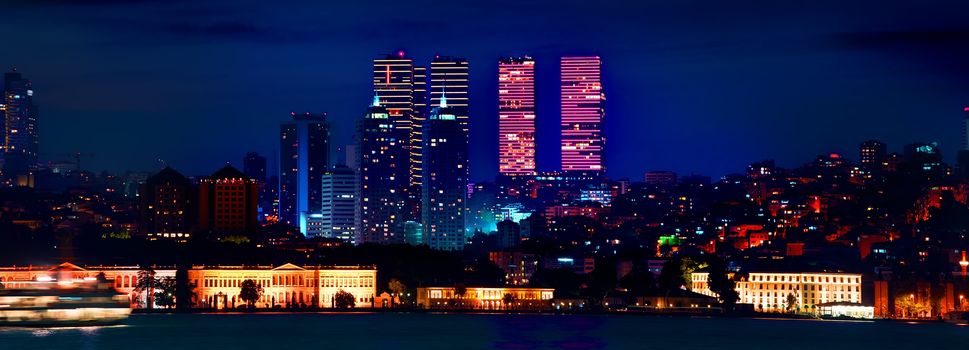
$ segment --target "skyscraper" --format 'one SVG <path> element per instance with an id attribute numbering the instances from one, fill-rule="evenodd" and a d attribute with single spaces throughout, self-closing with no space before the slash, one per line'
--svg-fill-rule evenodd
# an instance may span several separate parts
<path id="1" fill-rule="evenodd" d="M 373 60 L 373 94 L 379 97 L 381 104 L 386 110 L 398 130 L 410 131 L 412 127 L 411 115 L 414 111 L 414 67 L 412 59 L 404 57 L 402 50 L 396 54 L 388 55 Z"/>
<path id="2" fill-rule="evenodd" d="M 420 151 L 421 129 L 424 120 L 427 107 L 427 71 L 425 67 L 415 66 L 412 59 L 405 57 L 403 50 L 396 53 L 384 56 L 373 60 L 373 89 L 374 95 L 379 97 L 380 105 L 385 108 L 397 132 L 405 133 L 406 137 L 397 141 L 407 150 L 407 155 L 410 163 L 408 167 L 408 196 L 410 216 L 416 216 L 419 206 L 419 200 L 421 157 Z"/>
<path id="3" fill-rule="evenodd" d="M 357 203 L 355 219 L 355 240 L 356 244 L 367 243 L 403 243 L 402 225 L 407 219 L 407 198 L 409 157 L 405 139 L 409 137 L 407 130 L 400 130 L 392 120 L 386 108 L 381 105 L 381 98 L 375 96 L 372 104 L 358 126 L 357 135 L 357 151 L 359 170 L 357 177 Z"/>
<path id="4" fill-rule="evenodd" d="M 23 78 L 20 73 L 14 69 L 4 75 L 3 118 L 4 123 L 2 148 L 4 159 L 4 173 L 9 176 L 22 175 L 27 173 L 29 166 L 37 163 L 38 143 L 37 109 L 33 102 L 33 91 L 30 81 Z"/>
<path id="5" fill-rule="evenodd" d="M 242 172 L 229 165 L 227 165 L 199 183 L 199 206 L 198 225 L 200 229 L 220 233 L 252 233 L 258 228 L 257 215 L 258 185 L 255 180 L 249 179 Z"/>
<path id="6" fill-rule="evenodd" d="M 322 195 L 321 224 L 323 237 L 340 239 L 349 242 L 353 242 L 355 231 L 356 185 L 356 175 L 355 171 L 345 166 L 337 166 L 324 173 L 322 180 Z"/>
<path id="7" fill-rule="evenodd" d="M 605 140 L 602 130 L 605 96 L 602 90 L 601 77 L 601 59 L 597 56 L 591 57 L 561 57 L 561 158 L 562 170 L 602 174 L 604 170 L 603 155 Z"/>
<path id="8" fill-rule="evenodd" d="M 243 171 L 246 176 L 261 183 L 265 183 L 267 171 L 266 168 L 267 162 L 266 157 L 262 156 L 255 152 L 248 152 L 243 160 Z"/>
<path id="9" fill-rule="evenodd" d="M 431 108 L 441 107 L 442 97 L 446 95 L 447 106 L 460 124 L 465 132 L 468 132 L 469 114 L 469 63 L 467 59 L 445 56 L 437 56 L 431 61 L 430 74 L 430 85 L 429 92 Z"/>
<path id="10" fill-rule="evenodd" d="M 535 159 L 535 135 L 536 125 L 535 94 L 535 61 L 528 56 L 516 58 L 506 58 L 499 60 L 498 70 L 499 122 L 499 173 L 506 175 L 527 175 L 534 174 L 536 168 Z"/>
<path id="11" fill-rule="evenodd" d="M 307 219 L 314 214 L 319 214 L 321 207 L 321 184 L 322 174 L 329 168 L 329 142 L 330 136 L 329 125 L 324 114 L 319 115 L 291 113 L 292 121 L 280 125 L 279 198 L 279 209 L 280 221 L 298 226 L 303 234 L 307 233 Z"/>
<path id="12" fill-rule="evenodd" d="M 962 108 L 965 115 L 962 122 L 962 136 L 963 140 L 961 149 L 957 153 L 957 175 L 958 175 L 964 178 L 969 178 L 969 106 Z"/>
<path id="13" fill-rule="evenodd" d="M 969 106 L 964 107 L 963 111 L 965 115 L 963 122 L 963 140 L 962 149 L 969 151 Z"/>
<path id="14" fill-rule="evenodd" d="M 449 97 L 445 96 L 440 99 L 439 106 L 433 109 L 424 125 L 422 146 L 423 150 L 422 203 L 421 207 L 422 213 L 423 239 L 432 249 L 449 250 L 462 250 L 466 242 L 465 215 L 468 185 L 468 146 L 467 133 L 449 106 Z"/>

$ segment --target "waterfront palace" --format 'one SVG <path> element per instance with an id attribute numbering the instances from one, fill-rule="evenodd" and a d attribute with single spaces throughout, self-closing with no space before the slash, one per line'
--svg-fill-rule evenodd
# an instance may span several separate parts
<path id="1" fill-rule="evenodd" d="M 291 264 L 284 264 L 279 266 L 193 266 L 187 270 L 188 281 L 195 285 L 194 307 L 222 309 L 239 307 L 245 304 L 239 297 L 242 281 L 253 280 L 263 288 L 263 293 L 255 304 L 256 308 L 334 307 L 334 296 L 340 289 L 351 294 L 356 298 L 355 307 L 372 307 L 376 291 L 376 267 L 329 267 L 311 266 L 303 267 Z M 48 277 L 63 281 L 92 279 L 101 273 L 121 292 L 126 293 L 131 297 L 133 307 L 145 307 L 145 297 L 134 291 L 141 268 L 134 266 L 78 266 L 68 262 L 55 266 L 32 266 L 0 267 L 0 282 L 7 288 L 23 287 L 32 281 Z M 175 277 L 177 271 L 173 268 L 158 267 L 154 269 L 157 278 Z"/>
<path id="2" fill-rule="evenodd" d="M 551 310 L 554 289 L 548 288 L 502 287 L 495 288 L 477 287 L 466 287 L 461 290 L 456 287 L 418 287 L 417 292 L 417 302 L 419 307 L 432 310 L 449 309 L 500 310 Z"/>
<path id="3" fill-rule="evenodd" d="M 788 311 L 788 295 L 793 295 L 796 300 L 796 304 L 790 308 L 799 312 L 816 313 L 821 312 L 821 304 L 836 303 L 861 304 L 861 275 L 849 273 L 803 272 L 751 272 L 737 280 L 735 288 L 740 298 L 738 302 L 744 304 L 752 304 L 756 311 L 767 312 L 783 312 Z M 709 289 L 708 272 L 693 272 L 692 277 L 692 291 L 709 296 L 717 296 Z"/>

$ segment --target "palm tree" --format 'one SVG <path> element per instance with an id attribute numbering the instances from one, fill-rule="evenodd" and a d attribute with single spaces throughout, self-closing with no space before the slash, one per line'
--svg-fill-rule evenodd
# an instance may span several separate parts
<path id="1" fill-rule="evenodd" d="M 247 279 L 241 282 L 239 298 L 246 303 L 249 308 L 255 308 L 255 302 L 259 300 L 263 293 L 263 288 L 252 279 Z"/>
<path id="2" fill-rule="evenodd" d="M 150 310 L 153 308 L 154 300 L 154 295 L 155 285 L 157 284 L 156 273 L 151 267 L 146 266 L 137 272 L 137 278 L 134 290 L 139 296 L 143 293 L 147 292 L 146 299 L 146 308 Z"/>

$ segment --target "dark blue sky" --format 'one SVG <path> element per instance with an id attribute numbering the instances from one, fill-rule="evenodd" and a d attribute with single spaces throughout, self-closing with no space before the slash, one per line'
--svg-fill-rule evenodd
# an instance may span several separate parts
<path id="1" fill-rule="evenodd" d="M 783 166 L 797 166 L 824 152 L 841 151 L 855 159 L 858 142 L 871 138 L 887 141 L 892 151 L 911 141 L 939 141 L 949 160 L 960 145 L 962 108 L 969 103 L 969 1 L 936 1 L 751 1 L 682 0 L 598 1 L 285 1 L 93 0 L 8 0 L 0 4 L 0 28 L 4 34 L 0 66 L 17 66 L 34 84 L 41 115 L 41 150 L 44 160 L 73 150 L 96 154 L 84 164 L 87 169 L 157 170 L 159 157 L 186 174 L 208 174 L 227 161 L 239 164 L 245 151 L 273 152 L 279 125 L 293 111 L 328 112 L 335 126 L 334 144 L 351 143 L 353 126 L 370 101 L 370 60 L 377 55 L 403 49 L 413 58 L 426 62 L 435 54 L 465 56 L 472 62 L 472 171 L 474 179 L 490 179 L 496 171 L 496 60 L 503 55 L 529 54 L 537 59 L 539 85 L 539 168 L 554 169 L 558 163 L 557 57 L 570 54 L 597 54 L 603 56 L 607 112 L 607 164 L 610 177 L 640 179 L 644 169 L 664 169 L 717 176 L 741 170 L 751 161 L 774 157 Z"/>

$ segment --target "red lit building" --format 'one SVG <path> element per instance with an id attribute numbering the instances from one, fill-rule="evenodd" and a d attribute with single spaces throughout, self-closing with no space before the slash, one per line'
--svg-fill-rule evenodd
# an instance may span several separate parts
<path id="1" fill-rule="evenodd" d="M 591 57 L 562 57 L 561 62 L 561 162 L 563 171 L 572 171 L 598 173 L 604 172 L 603 153 L 605 138 L 602 131 L 605 97 L 602 90 L 601 75 L 601 59 L 597 56 Z"/>
<path id="2" fill-rule="evenodd" d="M 243 173 L 231 166 L 227 165 L 199 183 L 199 228 L 204 231 L 223 232 L 253 232 L 257 227 L 257 219 L 258 183 L 254 180 L 247 178 Z"/>
<path id="3" fill-rule="evenodd" d="M 535 120 L 536 116 L 535 107 L 535 61 L 528 56 L 516 58 L 505 58 L 500 60 L 498 68 L 499 124 L 499 170 L 500 174 L 517 175 L 527 175 L 534 174 L 536 168 L 535 161 Z"/>

